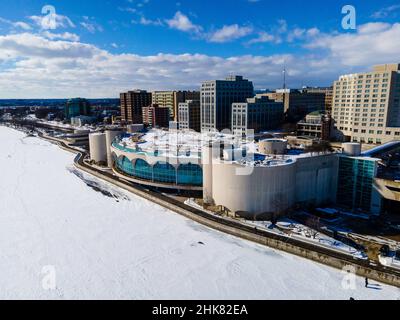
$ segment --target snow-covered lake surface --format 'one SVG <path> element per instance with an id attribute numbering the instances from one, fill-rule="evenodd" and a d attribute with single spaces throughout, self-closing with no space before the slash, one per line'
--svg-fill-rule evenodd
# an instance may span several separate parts
<path id="1" fill-rule="evenodd" d="M 373 288 L 364 289 L 364 279 L 357 277 L 355 289 L 346 290 L 342 285 L 344 276 L 340 271 L 291 255 L 254 244 L 211 230 L 151 203 L 86 175 L 84 177 L 107 191 L 102 193 L 88 186 L 72 166 L 74 156 L 45 141 L 34 138 L 25 138 L 23 133 L 0 126 L 0 139 L 1 143 L 0 160 L 1 171 L 0 188 L 0 298 L 23 299 L 350 299 L 400 299 L 400 289 L 371 282 Z"/>

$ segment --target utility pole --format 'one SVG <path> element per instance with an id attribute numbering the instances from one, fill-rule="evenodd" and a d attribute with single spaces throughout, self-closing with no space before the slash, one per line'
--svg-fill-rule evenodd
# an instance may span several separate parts
<path id="1" fill-rule="evenodd" d="M 283 87 L 285 93 L 286 87 L 286 64 L 284 60 L 283 76 Z"/>
<path id="2" fill-rule="evenodd" d="M 284 60 L 283 77 L 283 101 L 285 112 L 289 111 L 288 110 L 288 107 L 286 110 L 286 90 L 287 86 L 286 81 L 286 61 Z"/>

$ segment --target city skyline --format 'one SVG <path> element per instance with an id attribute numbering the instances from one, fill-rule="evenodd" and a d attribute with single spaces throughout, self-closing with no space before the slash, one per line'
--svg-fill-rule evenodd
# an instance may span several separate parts
<path id="1" fill-rule="evenodd" d="M 343 30 L 342 25 L 342 7 L 348 3 L 341 1 L 330 3 L 309 2 L 307 9 L 298 14 L 299 1 L 289 1 L 277 4 L 266 0 L 244 0 L 211 2 L 194 0 L 189 1 L 133 0 L 107 1 L 100 7 L 93 1 L 60 1 L 52 3 L 19 0 L 2 2 L 0 20 L 0 98 L 68 98 L 79 96 L 90 98 L 117 98 L 119 93 L 137 88 L 147 90 L 198 90 L 202 81 L 225 78 L 231 74 L 239 74 L 254 82 L 255 89 L 278 88 L 283 84 L 283 69 L 286 64 L 288 87 L 315 86 L 329 86 L 342 74 L 364 72 L 372 65 L 397 62 L 400 45 L 400 6 L 394 1 L 352 1 L 356 11 L 357 24 L 355 30 Z M 42 9 L 45 4 L 53 5 L 56 13 L 55 24 L 45 25 L 49 10 L 42 14 Z"/>

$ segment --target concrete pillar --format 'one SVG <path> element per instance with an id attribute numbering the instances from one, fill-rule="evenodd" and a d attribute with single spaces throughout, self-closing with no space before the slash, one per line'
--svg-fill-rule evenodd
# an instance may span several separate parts
<path id="1" fill-rule="evenodd" d="M 211 143 L 204 146 L 203 146 L 202 150 L 202 154 L 203 182 L 203 200 L 205 204 L 212 205 L 214 204 L 213 195 L 213 171 L 213 148 Z"/>

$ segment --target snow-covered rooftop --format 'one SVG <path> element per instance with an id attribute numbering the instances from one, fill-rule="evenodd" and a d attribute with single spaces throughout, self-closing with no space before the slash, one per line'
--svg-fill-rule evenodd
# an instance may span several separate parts
<path id="1" fill-rule="evenodd" d="M 272 166 L 287 165 L 292 163 L 301 157 L 312 157 L 316 154 L 308 153 L 277 155 L 266 155 L 260 153 L 258 144 L 253 140 L 250 141 L 239 138 L 231 134 L 213 133 L 200 133 L 189 130 L 175 130 L 169 131 L 158 129 L 152 129 L 145 133 L 126 134 L 120 140 L 116 142 L 119 147 L 128 152 L 144 153 L 148 155 L 152 155 L 167 158 L 192 158 L 201 159 L 202 151 L 202 147 L 211 143 L 218 142 L 224 143 L 226 149 L 232 149 L 235 156 L 232 160 L 237 164 L 249 166 Z M 241 156 L 244 149 L 245 153 Z"/>

